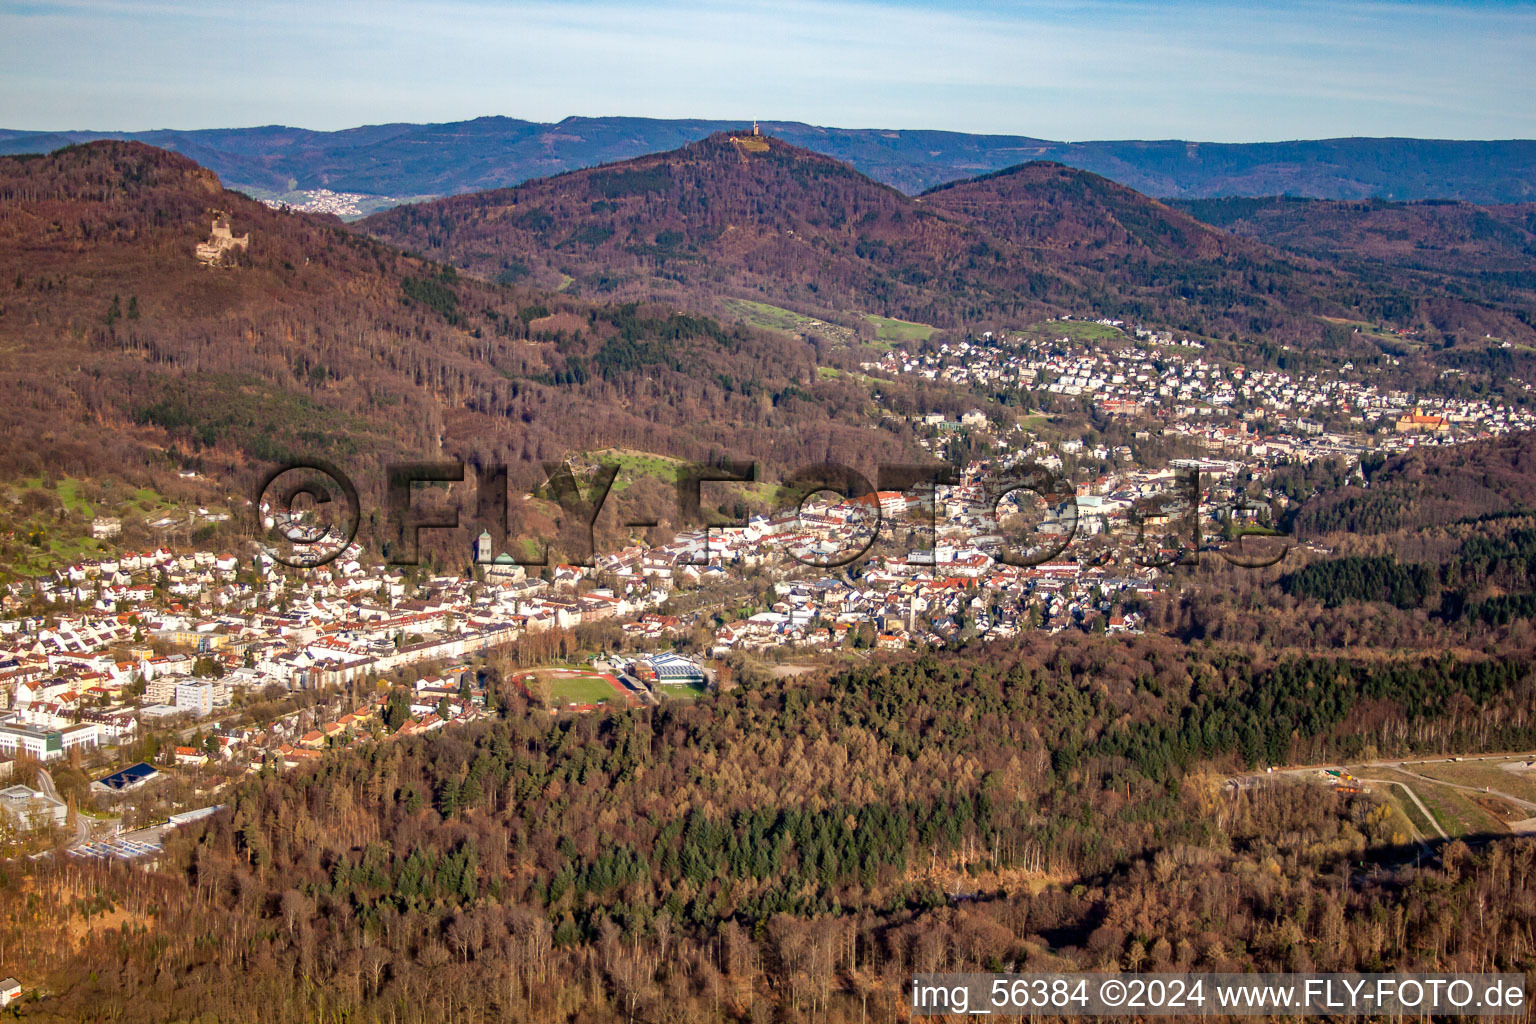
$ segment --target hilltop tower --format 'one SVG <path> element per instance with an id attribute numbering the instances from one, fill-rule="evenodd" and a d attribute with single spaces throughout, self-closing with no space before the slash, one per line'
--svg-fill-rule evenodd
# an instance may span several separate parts
<path id="1" fill-rule="evenodd" d="M 747 153 L 767 153 L 770 149 L 768 138 L 763 132 L 758 121 L 754 119 L 750 132 L 733 133 L 728 136 L 729 140 L 739 148 L 744 156 Z"/>

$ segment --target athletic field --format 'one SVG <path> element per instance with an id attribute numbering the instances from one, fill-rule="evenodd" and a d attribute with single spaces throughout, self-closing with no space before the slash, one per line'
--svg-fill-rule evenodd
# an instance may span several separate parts
<path id="1" fill-rule="evenodd" d="M 542 668 L 519 673 L 514 679 L 531 695 L 538 693 L 546 683 L 552 703 L 559 708 L 607 703 L 620 704 L 631 703 L 630 694 L 614 676 L 583 669 L 561 668 Z"/>

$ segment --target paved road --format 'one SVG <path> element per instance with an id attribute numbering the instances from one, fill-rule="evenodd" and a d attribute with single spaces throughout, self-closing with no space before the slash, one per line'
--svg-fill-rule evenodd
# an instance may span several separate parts
<path id="1" fill-rule="evenodd" d="M 1409 760 L 1397 759 L 1381 760 L 1353 764 L 1356 769 L 1389 769 L 1429 784 L 1472 793 L 1496 796 L 1531 813 L 1532 818 L 1525 821 L 1507 823 L 1513 832 L 1522 833 L 1536 831 L 1536 802 L 1506 792 L 1437 779 L 1412 770 L 1409 766 L 1474 761 L 1504 761 L 1536 758 L 1536 754 L 1524 752 L 1504 753 L 1469 756 L 1444 756 Z M 1450 838 L 1410 785 L 1402 780 L 1357 776 L 1358 781 L 1378 785 L 1397 785 L 1404 791 L 1443 839 Z M 1309 775 L 1345 764 L 1338 762 L 1330 765 L 1278 768 L 1265 772 L 1248 773 L 1233 779 L 1234 784 L 1242 785 L 1245 781 L 1283 775 Z"/>
<path id="2" fill-rule="evenodd" d="M 50 772 L 45 769 L 39 768 L 37 772 L 37 781 L 38 791 L 48 798 L 54 800 L 59 800 L 56 786 Z M 73 845 L 84 843 L 90 839 L 91 831 L 90 821 L 86 815 L 80 814 L 77 810 L 75 824 L 76 835 Z"/>
<path id="3" fill-rule="evenodd" d="M 55 800 L 59 799 L 55 785 L 50 773 L 45 769 L 39 768 L 37 772 L 37 782 L 39 790 L 42 794 L 50 799 Z"/>
<path id="4" fill-rule="evenodd" d="M 1398 758 L 1377 760 L 1368 762 L 1348 761 L 1339 761 L 1303 766 L 1277 767 L 1269 770 L 1243 773 L 1235 778 L 1264 777 L 1270 775 L 1298 775 L 1315 773 L 1344 766 L 1351 766 L 1364 769 L 1377 768 L 1387 768 L 1405 771 L 1409 765 L 1423 765 L 1457 762 L 1527 760 L 1536 759 L 1536 753 L 1521 751 L 1476 755 L 1450 755 L 1408 759 Z M 1518 804 L 1536 809 L 1536 803 L 1511 797 Z M 1424 776 L 1419 776 L 1427 781 L 1442 785 L 1454 785 Z M 1479 792 L 1485 791 L 1476 787 L 1457 787 Z"/>
<path id="5" fill-rule="evenodd" d="M 1485 794 L 1497 796 L 1511 803 L 1536 815 L 1536 801 L 1527 800 L 1502 791 L 1494 790 L 1488 787 L 1478 787 L 1450 782 L 1425 776 L 1419 773 L 1411 771 L 1404 767 L 1397 770 L 1402 773 L 1437 785 L 1478 794 Z"/>
<path id="6" fill-rule="evenodd" d="M 1439 834 L 1442 839 L 1449 841 L 1450 837 L 1443 829 L 1437 820 L 1413 789 L 1406 783 L 1398 780 L 1376 779 L 1363 779 L 1359 781 L 1381 785 L 1395 785 L 1401 788 L 1409 797 L 1424 817 Z M 1411 826 L 1418 835 L 1418 830 L 1411 820 L 1408 821 Z"/>
<path id="7" fill-rule="evenodd" d="M 121 819 L 95 819 L 77 810 L 75 816 L 75 837 L 70 846 L 77 847 L 90 842 L 94 836 L 95 826 L 99 824 L 104 827 L 117 825 Z M 52 799 L 59 799 L 55 784 L 49 772 L 45 769 L 39 769 L 37 775 L 38 791 Z"/>

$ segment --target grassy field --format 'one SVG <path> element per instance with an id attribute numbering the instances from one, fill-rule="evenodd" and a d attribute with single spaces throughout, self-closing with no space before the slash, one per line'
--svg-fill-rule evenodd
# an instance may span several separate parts
<path id="1" fill-rule="evenodd" d="M 861 372 L 847 371 L 833 367 L 823 366 L 818 366 L 817 371 L 819 379 L 846 379 L 867 386 L 877 386 L 881 385 L 881 380 Z"/>
<path id="2" fill-rule="evenodd" d="M 1349 327 L 1369 339 L 1402 351 L 1416 350 L 1424 347 L 1423 341 L 1398 335 L 1390 330 L 1368 322 L 1336 317 L 1323 316 L 1319 318 L 1330 324 Z"/>
<path id="3" fill-rule="evenodd" d="M 613 485 L 614 492 L 620 491 L 642 477 L 654 477 L 669 485 L 675 485 L 682 460 L 649 453 L 625 450 L 609 449 L 583 456 L 586 460 L 596 464 L 618 463 L 620 468 Z"/>
<path id="4" fill-rule="evenodd" d="M 98 556 L 109 548 L 89 537 L 89 521 L 97 512 L 83 496 L 84 482 L 69 477 L 47 486 L 41 478 L 28 478 L 2 491 L 4 500 L 0 507 L 0 535 L 9 534 L 0 554 L 0 578 L 35 577 L 55 567 Z M 51 499 L 48 504 L 64 510 L 66 517 L 60 521 L 55 512 L 46 510 L 28 511 L 39 494 L 45 494 Z"/>
<path id="5" fill-rule="evenodd" d="M 611 491 L 619 494 L 630 484 L 643 477 L 653 477 L 670 487 L 675 485 L 684 461 L 666 456 L 630 450 L 610 449 L 583 455 L 583 460 L 592 464 L 617 462 L 621 466 Z M 707 510 L 724 500 L 742 498 L 754 510 L 767 511 L 777 496 L 777 485 L 764 481 L 752 483 L 707 482 L 702 485 L 701 498 L 703 506 Z M 835 374 L 841 371 L 831 370 Z"/>
<path id="6" fill-rule="evenodd" d="M 178 507 L 151 488 L 129 489 L 106 482 L 98 486 L 71 477 L 48 483 L 37 477 L 21 479 L 9 486 L 0 485 L 0 579 L 35 577 L 57 567 L 115 552 L 114 542 L 100 542 L 89 537 L 91 519 L 99 514 L 117 515 L 127 521 L 150 518 Z M 87 491 L 100 496 L 96 501 L 86 498 Z"/>
<path id="7" fill-rule="evenodd" d="M 576 668 L 537 669 L 525 674 L 529 677 L 538 677 L 547 683 L 550 698 L 556 706 L 575 704 L 625 703 L 626 697 L 609 680 L 586 669 Z M 533 690 L 537 685 L 533 679 L 526 679 L 524 685 Z"/>
<path id="8" fill-rule="evenodd" d="M 853 332 L 846 327 L 778 306 L 746 299 L 729 298 L 722 301 L 729 314 L 754 327 L 798 335 L 815 334 L 846 343 L 855 341 Z M 895 344 L 926 340 L 936 329 L 930 325 L 865 313 L 862 318 L 876 328 L 875 348 L 884 350 Z"/>
<path id="9" fill-rule="evenodd" d="M 1447 834 L 1454 838 L 1474 835 L 1507 834 L 1509 830 L 1495 814 L 1473 802 L 1470 794 L 1432 784 L 1397 771 L 1390 771 L 1385 775 L 1406 782 L 1425 804 Z"/>
<path id="10" fill-rule="evenodd" d="M 1409 764 L 1410 770 L 1425 776 L 1461 785 L 1489 788 L 1536 802 L 1536 770 L 1516 772 L 1502 770 L 1502 765 L 1516 761 L 1522 764 L 1525 759 L 1499 759 L 1427 764 Z"/>
<path id="11" fill-rule="evenodd" d="M 1425 839 L 1430 839 L 1438 836 L 1432 825 L 1414 803 L 1396 786 L 1384 786 L 1385 797 L 1398 816 L 1410 822 Z"/>
<path id="12" fill-rule="evenodd" d="M 89 518 L 100 512 L 117 515 L 149 514 L 174 509 L 176 505 L 151 488 L 144 487 L 128 490 L 119 487 L 107 491 L 107 496 L 99 509 L 84 497 L 85 482 L 75 478 L 63 478 L 52 485 L 52 493 L 68 513 Z M 41 478 L 33 477 L 19 480 L 12 490 L 12 496 L 21 499 L 27 491 L 49 490 Z"/>
<path id="13" fill-rule="evenodd" d="M 81 493 L 83 486 L 82 482 L 75 479 L 67 478 L 58 482 L 55 489 L 58 498 L 67 512 L 87 517 L 93 517 L 96 513 L 92 507 L 83 497 Z M 41 480 L 37 483 L 41 487 Z"/>
<path id="14" fill-rule="evenodd" d="M 656 692 L 662 697 L 680 700 L 695 700 L 708 694 L 707 688 L 701 684 L 687 684 L 683 685 L 668 684 L 655 687 Z"/>
<path id="15" fill-rule="evenodd" d="M 1082 320 L 1048 320 L 1034 325 L 1027 330 L 1045 337 L 1054 338 L 1065 336 L 1077 342 L 1088 342 L 1111 339 L 1120 340 L 1126 337 L 1119 328 Z"/>
<path id="16" fill-rule="evenodd" d="M 612 486 L 612 493 L 619 493 L 641 478 L 653 477 L 668 485 L 675 485 L 682 460 L 650 453 L 630 450 L 606 449 L 582 454 L 572 460 L 577 468 L 578 483 L 585 488 L 585 475 L 593 471 L 598 465 L 618 463 L 619 469 Z M 532 493 L 536 499 L 552 502 L 554 497 L 548 487 L 542 485 Z M 550 508 L 551 515 L 557 510 Z"/>
<path id="17" fill-rule="evenodd" d="M 1390 338 L 1397 340 L 1404 340 L 1399 336 L 1389 330 L 1369 322 L 1345 318 L 1328 316 L 1321 316 L 1320 319 L 1333 325 L 1346 326 L 1365 334 Z"/>
<path id="18" fill-rule="evenodd" d="M 46 538 L 45 546 L 32 548 L 18 555 L 10 555 L 0 567 L 0 579 L 32 578 L 43 574 L 56 567 L 72 564 L 82 560 L 96 558 L 108 551 L 101 543 L 84 536 L 76 535 L 61 537 L 51 535 Z"/>
<path id="19" fill-rule="evenodd" d="M 931 325 L 875 315 L 867 314 L 864 318 L 876 327 L 876 337 L 878 341 L 890 343 L 902 343 L 926 341 L 937 329 Z"/>
<path id="20" fill-rule="evenodd" d="M 785 333 L 800 335 L 813 333 L 846 343 L 852 341 L 852 332 L 845 327 L 785 308 L 751 300 L 728 298 L 721 301 L 728 314 L 753 327 Z"/>
<path id="21" fill-rule="evenodd" d="M 134 491 L 125 508 L 119 509 L 120 513 L 135 511 L 146 516 L 171 510 L 178 507 L 151 488 L 139 488 Z"/>
<path id="22" fill-rule="evenodd" d="M 562 704 L 603 703 L 608 702 L 623 703 L 623 696 L 606 680 L 597 676 L 583 676 L 579 677 L 558 677 L 550 679 L 550 690 L 555 699 Z"/>

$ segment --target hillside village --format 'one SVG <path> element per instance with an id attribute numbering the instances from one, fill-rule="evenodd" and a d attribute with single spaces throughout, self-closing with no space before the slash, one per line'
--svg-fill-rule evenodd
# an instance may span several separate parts
<path id="1" fill-rule="evenodd" d="M 1320 442 L 1342 450 L 1402 450 L 1410 445 L 1412 435 L 1457 433 L 1461 439 L 1528 429 L 1536 419 L 1528 408 L 1493 400 L 1417 394 L 1376 384 L 1369 378 L 1383 375 L 1380 367 L 1359 370 L 1350 362 L 1337 370 L 1294 374 L 1279 370 L 1252 370 L 1206 357 L 1202 341 L 1174 337 L 1171 332 L 1132 327 L 1137 346 L 1102 347 L 1073 341 L 1069 333 L 1047 340 L 1016 335 L 994 337 L 990 331 L 975 339 L 941 344 L 927 353 L 894 348 L 879 360 L 862 364 L 863 370 L 977 388 L 1084 399 L 1100 412 L 1114 417 L 1154 417 L 1196 433 L 1200 423 L 1224 424 L 1241 432 L 1253 454 L 1306 460 L 1318 456 Z M 1088 322 L 1119 338 L 1122 322 L 1103 319 Z M 1512 381 L 1522 394 L 1533 391 L 1531 382 Z M 1442 370 L 1440 376 L 1448 382 L 1458 375 L 1455 370 Z M 1077 326 L 1083 322 L 1062 321 L 1057 326 Z"/>
<path id="2" fill-rule="evenodd" d="M 16 760 L 120 765 L 114 754 L 149 730 L 207 734 L 205 746 L 168 749 L 165 766 L 294 766 L 339 743 L 388 735 L 408 736 L 489 714 L 478 666 L 519 639 L 607 623 L 627 653 L 602 655 L 632 705 L 662 700 L 673 682 L 705 683 L 733 659 L 847 656 L 1010 637 L 1026 630 L 1140 631 L 1147 597 L 1176 584 L 1181 532 L 1194 516 L 1203 548 L 1217 544 L 1236 514 L 1260 531 L 1284 498 L 1256 482 L 1277 466 L 1334 458 L 1352 466 L 1364 455 L 1471 440 L 1536 426 L 1530 411 L 1487 401 L 1432 399 L 1377 387 L 1358 374 L 1251 372 L 1204 359 L 1199 346 L 1138 330 L 1145 346 L 1106 353 L 1071 343 L 977 338 L 917 355 L 896 348 L 865 370 L 980 387 L 1014 387 L 1091 402 L 1096 412 L 1181 440 L 1204 454 L 1137 469 L 1129 446 L 1045 441 L 978 408 L 952 421 L 937 413 L 917 418 L 925 445 L 941 459 L 962 431 L 986 432 L 991 451 L 959 467 L 953 487 L 876 492 L 861 499 L 753 515 L 743 524 L 682 533 L 655 547 L 635 545 L 597 557 L 592 567 L 561 565 L 532 576 L 483 535 L 475 545 L 476 574 L 412 578 L 353 547 L 324 567 L 292 572 L 259 554 L 156 548 L 62 566 L 46 576 L 7 585 L 0 629 L 0 774 Z M 1048 496 L 1030 557 L 1016 557 L 994 481 L 1026 466 L 1071 473 L 1068 493 Z M 326 703 L 327 713 L 221 726 L 258 694 L 342 691 L 367 694 L 359 704 Z M 1167 527 L 1157 558 L 1132 557 L 1124 538 L 1149 524 Z M 15 792 L 16 820 L 46 820 L 58 810 L 38 791 Z M 381 680 L 410 685 L 409 712 L 386 715 Z M 858 567 L 834 565 L 860 535 L 873 542 Z M 711 600 L 745 579 L 755 588 L 756 599 Z M 101 519 L 91 532 L 110 539 L 121 524 Z M 555 703 L 551 712 L 593 710 L 592 703 Z M 1198 473 L 1199 512 L 1184 487 Z"/>

